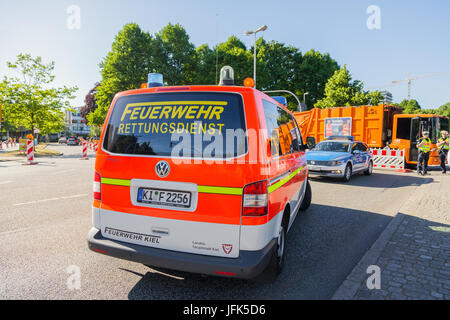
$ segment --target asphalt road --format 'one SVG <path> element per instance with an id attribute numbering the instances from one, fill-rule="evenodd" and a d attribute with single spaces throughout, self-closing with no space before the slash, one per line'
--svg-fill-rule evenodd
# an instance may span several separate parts
<path id="1" fill-rule="evenodd" d="M 418 185 L 433 182 L 432 176 L 419 177 L 412 173 L 406 174 L 376 170 L 371 177 L 362 175 L 354 176 L 350 184 L 322 178 L 312 181 L 313 202 L 309 210 L 299 215 L 288 236 L 287 243 L 287 258 L 284 270 L 275 283 L 213 277 L 163 270 L 154 270 L 139 264 L 109 257 L 89 251 L 87 247 L 86 236 L 91 226 L 92 185 L 95 159 L 90 151 L 89 161 L 80 161 L 81 147 L 55 145 L 48 147 L 65 153 L 63 157 L 37 159 L 40 163 L 34 166 L 25 166 L 19 161 L 0 161 L 0 299 L 231 299 L 329 299 L 406 200 L 411 196 Z M 74 270 L 80 269 L 80 288 L 73 288 Z"/>

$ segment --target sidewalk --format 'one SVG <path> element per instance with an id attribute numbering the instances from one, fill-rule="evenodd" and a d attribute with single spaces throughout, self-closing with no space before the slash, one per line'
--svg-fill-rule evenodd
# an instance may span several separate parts
<path id="1" fill-rule="evenodd" d="M 435 170 L 428 176 L 435 180 L 431 183 L 422 185 L 418 187 L 378 239 L 334 294 L 333 299 L 443 299 L 450 300 L 450 174 L 444 175 Z M 381 271 L 381 288 L 371 290 L 367 288 L 366 281 L 374 272 L 366 273 L 369 265 L 377 265 Z"/>

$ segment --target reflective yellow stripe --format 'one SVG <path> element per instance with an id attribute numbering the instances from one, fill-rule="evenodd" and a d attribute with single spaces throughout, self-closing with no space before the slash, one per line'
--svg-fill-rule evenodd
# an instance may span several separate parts
<path id="1" fill-rule="evenodd" d="M 240 188 L 227 187 L 209 186 L 204 186 L 198 185 L 198 193 L 222 194 L 229 195 L 242 195 L 244 189 Z M 300 167 L 290 174 L 274 184 L 268 187 L 268 192 L 270 193 L 276 190 L 288 182 L 303 170 L 303 167 Z M 101 183 L 104 184 L 120 186 L 125 186 L 130 187 L 130 180 L 119 179 L 107 178 L 101 178 Z"/>
<path id="2" fill-rule="evenodd" d="M 242 195 L 244 189 L 240 188 L 223 187 L 207 186 L 198 186 L 198 192 L 201 193 L 221 194 L 234 195 Z"/>
<path id="3" fill-rule="evenodd" d="M 300 167 L 284 178 L 279 181 L 268 187 L 268 192 L 271 193 L 279 188 L 288 182 L 303 170 L 303 167 Z"/>
<path id="4" fill-rule="evenodd" d="M 241 188 L 224 187 L 208 186 L 198 186 L 198 192 L 201 193 L 221 194 L 234 195 L 242 195 L 243 189 Z M 107 178 L 101 178 L 101 183 L 104 184 L 120 186 L 125 186 L 129 187 L 131 183 L 130 180 L 119 179 Z"/>
<path id="5" fill-rule="evenodd" d="M 121 186 L 125 186 L 129 187 L 130 185 L 130 180 L 119 179 L 105 178 L 101 178 L 101 183 L 103 184 L 114 185 Z"/>

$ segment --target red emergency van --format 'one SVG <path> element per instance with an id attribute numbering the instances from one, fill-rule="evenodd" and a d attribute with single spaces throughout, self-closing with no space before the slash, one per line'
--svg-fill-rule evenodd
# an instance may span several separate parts
<path id="1" fill-rule="evenodd" d="M 116 94 L 108 112 L 100 139 L 95 165 L 93 215 L 93 226 L 88 235 L 88 247 L 95 252 L 152 266 L 210 275 L 244 278 L 254 278 L 265 270 L 275 276 L 280 273 L 284 264 L 286 235 L 299 211 L 308 209 L 311 201 L 311 190 L 308 178 L 304 143 L 293 114 L 271 97 L 251 87 L 234 86 L 228 69 L 220 86 L 162 86 L 162 80 L 149 80 L 148 88 L 127 91 Z"/>

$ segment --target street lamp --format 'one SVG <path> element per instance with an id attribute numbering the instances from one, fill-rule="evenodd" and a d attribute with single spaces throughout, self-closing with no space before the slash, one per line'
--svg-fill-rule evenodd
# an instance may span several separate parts
<path id="1" fill-rule="evenodd" d="M 267 25 L 264 25 L 254 31 L 248 31 L 244 32 L 244 35 L 248 35 L 246 36 L 253 34 L 255 35 L 254 40 L 254 77 L 254 86 L 256 89 L 256 34 L 259 32 L 265 31 L 268 28 Z"/>
<path id="2" fill-rule="evenodd" d="M 306 95 L 310 94 L 308 93 L 310 92 L 305 92 L 303 95 L 303 103 L 306 104 L 305 102 L 306 100 L 305 99 Z"/>

